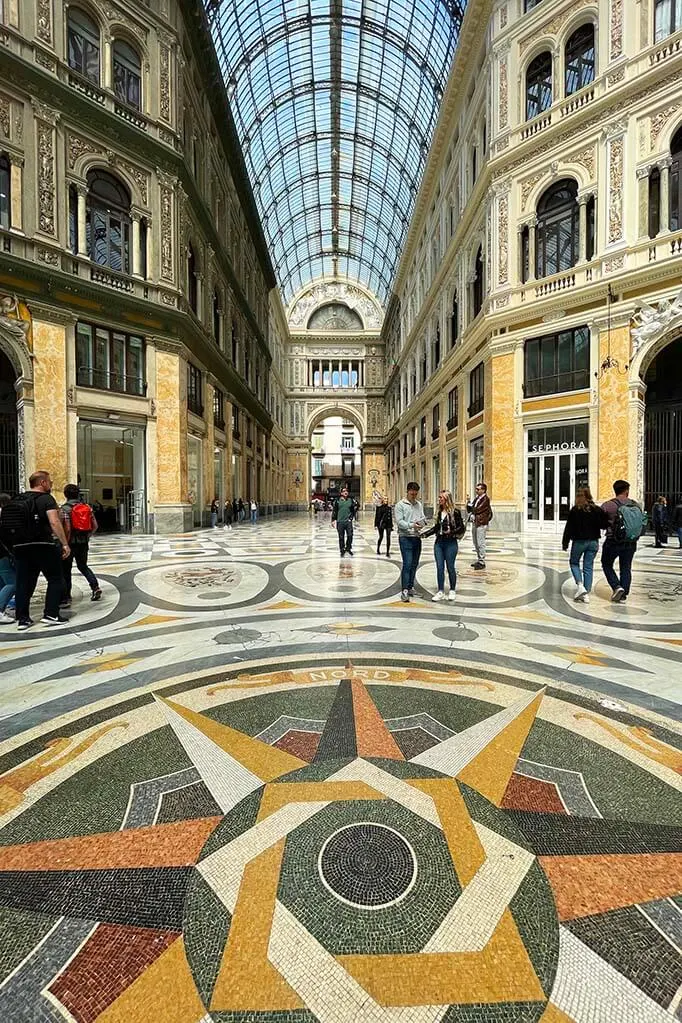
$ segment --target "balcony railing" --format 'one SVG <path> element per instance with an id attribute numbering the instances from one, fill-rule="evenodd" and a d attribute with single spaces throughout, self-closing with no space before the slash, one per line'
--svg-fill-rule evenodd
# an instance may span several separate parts
<path id="1" fill-rule="evenodd" d="M 120 291 L 132 292 L 134 288 L 134 282 L 129 276 L 99 265 L 92 265 L 90 269 L 90 278 L 93 282 L 113 288 Z"/>
<path id="2" fill-rule="evenodd" d="M 470 404 L 468 408 L 468 413 L 470 419 L 482 412 L 484 408 L 484 401 L 483 396 Z"/>
<path id="3" fill-rule="evenodd" d="M 447 420 L 446 427 L 448 431 L 455 429 L 458 425 L 458 420 L 456 416 L 452 416 Z"/>
<path id="4" fill-rule="evenodd" d="M 566 98 L 560 107 L 560 116 L 563 118 L 584 107 L 594 99 L 595 93 L 594 85 L 593 84 L 582 89 Z"/>
<path id="5" fill-rule="evenodd" d="M 649 59 L 651 66 L 655 65 L 680 52 L 682 48 L 682 33 L 679 32 L 667 38 L 667 39 L 649 55 Z"/>
<path id="6" fill-rule="evenodd" d="M 117 374 L 99 370 L 86 366 L 78 366 L 76 381 L 78 387 L 86 387 L 143 397 L 146 395 L 146 382 L 141 379 L 130 379 Z"/>
<path id="7" fill-rule="evenodd" d="M 69 84 L 71 87 L 92 99 L 100 105 L 104 105 L 106 100 L 106 95 L 100 87 L 89 79 L 70 69 L 68 78 Z"/>

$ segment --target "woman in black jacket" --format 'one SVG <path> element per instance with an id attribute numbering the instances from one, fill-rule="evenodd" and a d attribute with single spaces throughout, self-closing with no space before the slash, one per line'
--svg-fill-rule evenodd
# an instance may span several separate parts
<path id="1" fill-rule="evenodd" d="M 435 534 L 434 556 L 436 561 L 438 592 L 431 598 L 435 603 L 445 600 L 444 586 L 445 568 L 447 566 L 450 588 L 448 600 L 455 601 L 456 577 L 455 561 L 458 551 L 458 539 L 462 538 L 466 529 L 461 513 L 454 505 L 453 497 L 450 491 L 441 491 L 438 498 L 439 507 L 434 526 L 420 534 L 422 538 Z"/>
<path id="2" fill-rule="evenodd" d="M 390 553 L 391 533 L 393 529 L 393 521 L 392 510 L 387 497 L 384 497 L 381 504 L 377 506 L 375 514 L 375 520 L 374 527 L 378 530 L 377 555 L 381 554 L 380 547 L 384 534 L 386 535 L 386 557 L 390 557 Z"/>
<path id="3" fill-rule="evenodd" d="M 592 589 L 593 573 L 593 564 L 598 550 L 601 531 L 607 527 L 607 518 L 601 507 L 595 504 L 588 485 L 577 489 L 575 505 L 569 512 L 566 522 L 562 541 L 563 551 L 568 550 L 569 542 L 571 543 L 569 562 L 570 569 L 577 586 L 574 600 L 589 604 L 589 595 Z"/>

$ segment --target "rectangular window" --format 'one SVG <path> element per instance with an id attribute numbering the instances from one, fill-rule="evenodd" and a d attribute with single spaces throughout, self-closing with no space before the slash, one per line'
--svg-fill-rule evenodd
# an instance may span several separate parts
<path id="1" fill-rule="evenodd" d="M 655 41 L 657 42 L 679 30 L 682 29 L 682 0 L 656 0 L 655 7 Z"/>
<path id="2" fill-rule="evenodd" d="M 240 438 L 239 421 L 239 409 L 237 405 L 233 403 L 232 408 L 232 433 L 234 438 L 238 440 Z"/>
<path id="3" fill-rule="evenodd" d="M 189 410 L 199 416 L 203 416 L 202 383 L 202 374 L 200 370 L 192 364 L 188 362 L 187 369 L 187 404 Z"/>
<path id="4" fill-rule="evenodd" d="M 214 426 L 223 431 L 225 427 L 224 402 L 224 395 L 217 387 L 214 391 L 213 404 L 213 410 Z"/>
<path id="5" fill-rule="evenodd" d="M 323 461 L 319 458 L 314 458 L 314 465 L 313 472 L 314 476 L 322 476 L 323 472 Z"/>
<path id="6" fill-rule="evenodd" d="M 89 324 L 79 322 L 76 327 L 77 385 L 142 396 L 146 393 L 144 340 L 140 337 L 112 331 Z"/>
<path id="7" fill-rule="evenodd" d="M 448 398 L 448 412 L 447 429 L 450 430 L 455 429 L 458 425 L 458 408 L 459 404 L 458 395 L 458 388 L 454 387 L 449 391 Z"/>
<path id="8" fill-rule="evenodd" d="M 470 393 L 469 416 L 473 417 L 482 411 L 484 407 L 484 363 L 480 362 L 470 373 Z"/>
<path id="9" fill-rule="evenodd" d="M 530 397 L 583 389 L 589 387 L 590 339 L 589 329 L 585 326 L 529 340 L 525 343 L 524 360 L 524 397 Z"/>
<path id="10" fill-rule="evenodd" d="M 452 495 L 456 498 L 458 487 L 458 452 L 452 448 L 449 453 L 449 488 Z"/>
<path id="11" fill-rule="evenodd" d="M 422 416 L 420 423 L 420 447 L 425 446 L 426 442 L 426 416 Z"/>
<path id="12" fill-rule="evenodd" d="M 432 414 L 432 439 L 436 439 L 439 435 L 440 429 L 440 405 L 438 404 L 433 407 Z"/>
<path id="13" fill-rule="evenodd" d="M 354 440 L 353 435 L 342 435 L 342 441 L 341 446 L 343 450 L 352 450 L 354 447 Z"/>

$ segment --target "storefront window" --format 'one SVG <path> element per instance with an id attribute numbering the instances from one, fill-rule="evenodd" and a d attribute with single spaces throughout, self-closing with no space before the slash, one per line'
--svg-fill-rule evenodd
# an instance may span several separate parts
<path id="1" fill-rule="evenodd" d="M 141 396 L 146 395 L 144 339 L 79 322 L 76 329 L 77 386 L 90 387 Z"/>
<path id="2" fill-rule="evenodd" d="M 525 342 L 524 396 L 529 397 L 588 388 L 589 384 L 590 336 L 587 326 L 529 340 Z"/>
<path id="3" fill-rule="evenodd" d="M 588 422 L 582 422 L 532 428 L 527 431 L 527 464 L 526 519 L 535 528 L 555 531 L 562 527 L 574 502 L 577 488 L 588 484 Z"/>

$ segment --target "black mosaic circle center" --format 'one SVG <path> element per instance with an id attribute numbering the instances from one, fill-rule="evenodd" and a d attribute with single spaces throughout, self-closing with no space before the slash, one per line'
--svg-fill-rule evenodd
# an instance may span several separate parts
<path id="1" fill-rule="evenodd" d="M 417 864 L 412 848 L 402 836 L 387 826 L 371 822 L 361 822 L 344 827 L 330 836 L 320 852 L 318 866 L 321 879 L 330 892 L 345 903 L 367 909 L 378 909 L 394 904 L 406 895 L 413 886 L 417 873 Z"/>

